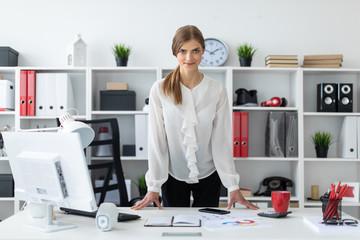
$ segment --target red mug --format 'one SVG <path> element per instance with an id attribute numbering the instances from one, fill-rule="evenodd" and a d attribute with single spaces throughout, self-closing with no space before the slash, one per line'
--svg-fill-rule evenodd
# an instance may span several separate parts
<path id="1" fill-rule="evenodd" d="M 290 200 L 290 192 L 288 191 L 272 191 L 271 194 L 271 198 L 274 210 L 275 210 L 275 212 L 283 213 L 287 212 L 289 206 Z"/>

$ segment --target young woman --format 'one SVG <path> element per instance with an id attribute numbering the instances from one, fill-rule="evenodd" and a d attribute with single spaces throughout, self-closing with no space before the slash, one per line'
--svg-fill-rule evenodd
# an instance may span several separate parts
<path id="1" fill-rule="evenodd" d="M 154 202 L 161 209 L 159 201 L 159 191 L 162 190 L 163 206 L 168 207 L 190 207 L 190 196 L 193 196 L 193 207 L 217 207 L 219 202 L 221 181 L 230 193 L 229 209 L 235 201 L 253 209 L 259 208 L 244 199 L 239 189 L 239 175 L 236 173 L 232 153 L 232 134 L 228 99 L 226 91 L 222 84 L 199 72 L 198 67 L 205 49 L 204 39 L 199 29 L 194 26 L 187 25 L 178 29 L 173 39 L 172 46 L 173 55 L 177 58 L 179 66 L 162 80 L 155 82 L 151 88 L 149 102 L 149 122 L 148 155 L 149 169 L 146 175 L 146 180 L 148 191 L 144 198 L 131 209 L 139 210 Z"/>

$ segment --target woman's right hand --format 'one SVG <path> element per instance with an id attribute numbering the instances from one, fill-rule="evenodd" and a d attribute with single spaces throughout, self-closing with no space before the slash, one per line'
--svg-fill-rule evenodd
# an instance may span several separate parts
<path id="1" fill-rule="evenodd" d="M 160 208 L 158 209 L 162 209 L 162 207 L 159 201 L 159 194 L 158 192 L 154 192 L 148 191 L 142 200 L 134 206 L 130 208 L 134 210 L 139 210 L 155 202 L 155 204 Z"/>

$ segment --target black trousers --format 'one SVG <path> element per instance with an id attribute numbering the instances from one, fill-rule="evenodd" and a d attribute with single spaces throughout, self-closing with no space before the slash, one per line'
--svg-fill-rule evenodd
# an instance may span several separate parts
<path id="1" fill-rule="evenodd" d="M 194 184 L 189 184 L 183 181 L 179 181 L 169 175 L 168 179 L 162 186 L 163 207 L 190 207 L 190 197 L 191 192 L 194 200 L 192 206 L 193 207 L 218 207 L 219 203 L 220 195 L 221 182 L 219 177 L 216 171 L 208 177 L 203 179 L 199 180 L 199 182 Z"/>

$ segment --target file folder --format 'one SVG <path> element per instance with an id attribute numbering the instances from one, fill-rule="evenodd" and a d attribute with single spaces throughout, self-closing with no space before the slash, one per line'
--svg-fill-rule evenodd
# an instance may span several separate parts
<path id="1" fill-rule="evenodd" d="M 56 102 L 57 98 L 56 99 L 57 94 L 56 83 L 56 74 L 52 73 L 47 73 L 46 76 L 46 104 L 47 106 L 46 111 L 46 115 L 49 116 L 56 116 L 57 110 Z"/>
<path id="2" fill-rule="evenodd" d="M 233 157 L 240 157 L 240 112 L 233 112 Z"/>
<path id="3" fill-rule="evenodd" d="M 285 156 L 284 152 L 285 144 L 285 113 L 283 112 L 269 112 L 268 116 L 266 132 L 266 137 L 265 152 L 266 156 L 271 157 L 283 157 Z"/>
<path id="4" fill-rule="evenodd" d="M 358 130 L 357 121 L 358 123 L 357 117 L 353 116 L 345 116 L 343 121 L 339 138 L 338 150 L 340 155 L 340 157 L 345 158 L 355 159 L 358 155 L 358 151 L 357 147 L 358 143 Z"/>
<path id="5" fill-rule="evenodd" d="M 249 117 L 248 112 L 240 112 L 240 157 L 248 157 L 248 141 L 249 123 Z"/>
<path id="6" fill-rule="evenodd" d="M 285 131 L 286 135 L 285 142 L 285 157 L 298 157 L 298 117 L 296 112 L 285 112 Z"/>
<path id="7" fill-rule="evenodd" d="M 35 104 L 36 98 L 35 93 L 36 95 L 36 82 L 35 71 L 27 71 L 27 116 L 35 116 Z"/>
<path id="8" fill-rule="evenodd" d="M 56 115 L 58 116 L 65 111 L 71 108 L 74 108 L 74 99 L 73 90 L 70 78 L 68 74 L 66 73 L 57 73 L 56 76 Z"/>
<path id="9" fill-rule="evenodd" d="M 47 100 L 47 92 L 46 94 L 47 88 L 47 80 L 46 73 L 37 73 L 36 76 L 36 104 L 35 102 L 36 110 L 36 116 L 46 116 Z"/>
<path id="10" fill-rule="evenodd" d="M 27 116 L 27 71 L 20 71 L 20 107 L 20 116 Z"/>
<path id="11" fill-rule="evenodd" d="M 136 157 L 145 158 L 147 158 L 148 154 L 148 115 L 135 115 L 135 132 L 136 152 Z"/>

